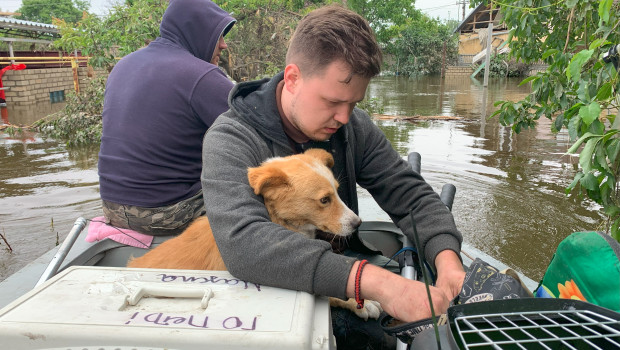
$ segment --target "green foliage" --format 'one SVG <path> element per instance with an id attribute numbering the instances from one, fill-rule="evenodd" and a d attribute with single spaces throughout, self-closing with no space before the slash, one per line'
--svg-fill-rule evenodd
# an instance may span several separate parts
<path id="1" fill-rule="evenodd" d="M 388 43 L 392 38 L 396 37 L 402 28 L 406 26 L 412 18 L 417 18 L 421 15 L 420 11 L 415 9 L 414 5 L 415 1 L 401 0 L 350 0 L 345 2 L 348 7 L 361 15 L 368 20 L 376 34 L 377 40 L 381 43 Z"/>
<path id="2" fill-rule="evenodd" d="M 8 134 L 9 136 L 14 137 L 18 135 L 22 135 L 27 129 L 27 127 L 25 127 L 17 125 L 10 125 L 6 126 L 3 126 L 0 130 Z"/>
<path id="3" fill-rule="evenodd" d="M 494 77 L 522 77 L 528 74 L 530 65 L 520 62 L 510 58 L 508 54 L 504 53 L 505 54 L 493 55 L 490 61 L 490 67 L 489 76 Z M 484 70 L 481 70 L 477 75 L 484 75 Z"/>
<path id="4" fill-rule="evenodd" d="M 284 69 L 286 52 L 289 40 L 298 22 L 304 14 L 316 7 L 315 3 L 320 4 L 319 0 L 306 6 L 303 1 L 246 1 L 215 1 L 223 9 L 233 14 L 238 21 L 225 39 L 228 45 L 228 49 L 222 52 L 220 64 L 235 81 L 245 81 L 272 75 Z"/>
<path id="5" fill-rule="evenodd" d="M 393 43 L 388 46 L 387 51 L 394 55 L 394 61 L 392 65 L 389 69 L 407 75 L 440 73 L 445 49 L 445 63 L 447 65 L 456 60 L 458 53 L 458 37 L 454 34 L 449 26 L 441 23 L 437 20 L 424 15 L 419 15 L 412 19 L 403 29 Z"/>
<path id="6" fill-rule="evenodd" d="M 380 99 L 376 98 L 365 98 L 365 99 L 359 102 L 356 106 L 361 109 L 365 111 L 370 115 L 375 114 L 383 114 L 384 112 L 384 107 Z"/>
<path id="7" fill-rule="evenodd" d="M 36 122 L 33 127 L 44 135 L 57 139 L 65 141 L 68 146 L 83 144 L 91 144 L 100 142 L 102 126 L 101 120 L 105 83 L 105 77 L 98 77 L 90 81 L 88 86 L 79 93 L 81 94 L 72 93 L 68 94 L 66 104 L 63 110 L 60 111 Z"/>
<path id="8" fill-rule="evenodd" d="M 55 47 L 68 52 L 81 51 L 83 55 L 90 56 L 89 64 L 94 67 L 106 68 L 109 72 L 116 62 L 116 58 L 124 56 L 146 45 L 159 35 L 159 25 L 168 4 L 168 0 L 134 0 L 125 4 L 116 4 L 108 16 L 102 18 L 92 15 L 86 15 L 75 25 L 67 21 L 61 20 L 53 21 L 58 26 L 62 37 L 54 42 Z"/>
<path id="9" fill-rule="evenodd" d="M 226 39 L 229 44 L 229 49 L 223 52 L 222 65 L 234 80 L 239 81 L 272 75 L 284 68 L 287 44 L 299 20 L 306 14 L 317 7 L 332 3 L 344 3 L 351 9 L 365 17 L 376 32 L 378 41 L 385 46 L 389 46 L 393 38 L 398 35 L 401 29 L 409 24 L 412 18 L 422 17 L 421 13 L 413 7 L 413 2 L 400 0 L 379 1 L 375 0 L 356 0 L 343 2 L 331 0 L 297 1 L 292 0 L 260 1 L 225 0 L 216 2 L 224 9 L 232 13 L 238 21 L 233 30 Z"/>
<path id="10" fill-rule="evenodd" d="M 71 23 L 76 23 L 82 18 L 83 12 L 88 10 L 90 2 L 82 0 L 23 0 L 21 7 L 16 11 L 22 14 L 16 18 L 18 19 L 51 24 L 54 17 Z"/>
<path id="11" fill-rule="evenodd" d="M 500 3 L 501 12 L 513 39 L 510 43 L 511 56 L 528 64 L 541 60 L 550 66 L 546 71 L 525 79 L 521 84 L 530 83 L 532 88 L 529 96 L 519 102 L 501 101 L 495 102 L 499 108 L 493 115 L 498 117 L 502 124 L 511 126 L 515 132 L 534 127 L 542 116 L 554 121 L 552 126 L 555 132 L 567 127 L 570 138 L 574 143 L 567 153 L 580 151 L 579 158 L 580 169 L 566 192 L 576 191 L 587 196 L 600 205 L 608 219 L 606 227 L 616 239 L 620 241 L 620 202 L 618 188 L 618 178 L 620 174 L 620 141 L 618 130 L 620 119 L 618 115 L 620 83 L 618 73 L 612 64 L 603 62 L 602 55 L 614 45 L 620 43 L 620 5 L 612 0 L 564 0 L 552 2 L 547 0 L 515 0 L 508 4 Z"/>

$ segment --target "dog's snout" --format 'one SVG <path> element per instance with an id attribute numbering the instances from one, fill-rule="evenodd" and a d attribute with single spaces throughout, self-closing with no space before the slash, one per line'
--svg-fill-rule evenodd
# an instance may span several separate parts
<path id="1" fill-rule="evenodd" d="M 351 225 L 354 230 L 358 228 L 361 225 L 362 221 L 360 217 L 356 215 L 352 218 L 351 223 Z"/>
<path id="2" fill-rule="evenodd" d="M 360 226 L 362 222 L 361 218 L 352 211 L 347 208 L 341 219 L 341 235 L 347 235 L 351 234 Z"/>

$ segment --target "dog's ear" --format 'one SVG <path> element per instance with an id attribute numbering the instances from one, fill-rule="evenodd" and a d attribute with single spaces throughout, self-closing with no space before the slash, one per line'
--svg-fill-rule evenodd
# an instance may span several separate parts
<path id="1" fill-rule="evenodd" d="M 318 148 L 312 148 L 307 150 L 304 154 L 309 155 L 320 160 L 323 164 L 330 168 L 334 167 L 334 160 L 332 155 L 328 152 L 322 149 Z"/>
<path id="2" fill-rule="evenodd" d="M 272 164 L 268 164 L 248 169 L 248 178 L 250 186 L 253 188 L 256 195 L 264 195 L 270 189 L 288 185 L 288 177 L 285 172 Z"/>

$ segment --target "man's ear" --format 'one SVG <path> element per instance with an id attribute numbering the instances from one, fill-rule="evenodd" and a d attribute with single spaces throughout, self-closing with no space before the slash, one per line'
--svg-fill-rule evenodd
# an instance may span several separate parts
<path id="1" fill-rule="evenodd" d="M 323 149 L 315 148 L 310 148 L 304 152 L 304 154 L 309 155 L 319 160 L 325 165 L 330 168 L 332 168 L 334 164 L 334 160 L 332 155 L 328 152 Z"/>
<path id="2" fill-rule="evenodd" d="M 285 85 L 284 87 L 289 93 L 294 94 L 299 80 L 302 78 L 300 68 L 295 64 L 289 64 L 285 67 L 284 74 L 284 79 Z"/>
<path id="3" fill-rule="evenodd" d="M 289 181 L 288 176 L 280 169 L 270 164 L 268 164 L 248 169 L 248 178 L 250 186 L 253 188 L 256 195 L 261 195 L 265 196 L 269 191 L 282 186 L 289 186 Z"/>

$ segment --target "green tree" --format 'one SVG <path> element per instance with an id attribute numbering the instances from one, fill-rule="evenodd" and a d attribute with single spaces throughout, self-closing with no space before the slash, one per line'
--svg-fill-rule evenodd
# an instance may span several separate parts
<path id="1" fill-rule="evenodd" d="M 284 68 L 287 44 L 298 22 L 304 14 L 323 3 L 319 1 L 310 2 L 285 0 L 265 1 L 251 1 L 230 0 L 226 1 L 215 1 L 223 9 L 233 14 L 238 21 L 226 38 L 228 49 L 223 52 L 220 64 L 235 81 L 242 81 L 272 75 Z"/>
<path id="2" fill-rule="evenodd" d="M 411 18 L 419 17 L 421 12 L 414 7 L 415 1 L 407 0 L 345 0 L 346 6 L 366 18 L 376 33 L 377 39 L 380 43 L 387 44 L 392 39 L 396 37 L 402 29 L 402 27 L 407 25 Z"/>
<path id="3" fill-rule="evenodd" d="M 458 52 L 458 38 L 452 31 L 451 27 L 427 16 L 422 14 L 418 14 L 405 26 L 394 41 L 387 46 L 387 51 L 393 54 L 394 58 L 390 68 L 392 70 L 407 75 L 440 73 L 444 56 L 445 54 L 446 64 L 448 64 L 456 59 Z"/>
<path id="4" fill-rule="evenodd" d="M 53 22 L 60 30 L 61 38 L 53 42 L 55 46 L 68 52 L 79 50 L 86 56 L 90 56 L 89 64 L 95 67 L 105 68 L 110 72 L 116 62 L 116 58 L 124 56 L 146 45 L 159 35 L 159 25 L 168 4 L 168 0 L 135 0 L 115 5 L 108 16 L 102 18 L 94 15 L 87 14 L 76 24 L 60 19 Z"/>
<path id="5" fill-rule="evenodd" d="M 21 14 L 18 19 L 51 24 L 53 19 L 56 18 L 72 23 L 77 23 L 82 17 L 83 13 L 89 9 L 89 2 L 85 0 L 23 0 L 21 6 L 16 12 L 22 13 Z"/>
<path id="6" fill-rule="evenodd" d="M 620 81 L 618 73 L 611 63 L 604 62 L 601 57 L 613 46 L 620 43 L 620 4 L 611 0 L 515 0 L 494 3 L 500 6 L 503 18 L 511 32 L 511 56 L 528 64 L 541 60 L 549 65 L 546 71 L 525 79 L 522 83 L 531 83 L 532 93 L 523 100 L 518 102 L 502 101 L 495 102 L 499 109 L 494 113 L 503 125 L 510 125 L 515 132 L 534 127 L 542 116 L 554 121 L 553 126 L 554 132 L 566 128 L 573 145 L 566 153 L 579 152 L 579 169 L 567 191 L 585 195 L 602 206 L 602 210 L 608 219 L 603 225 L 614 238 L 620 241 L 620 203 L 618 183 L 620 172 L 620 141 L 618 116 Z"/>

